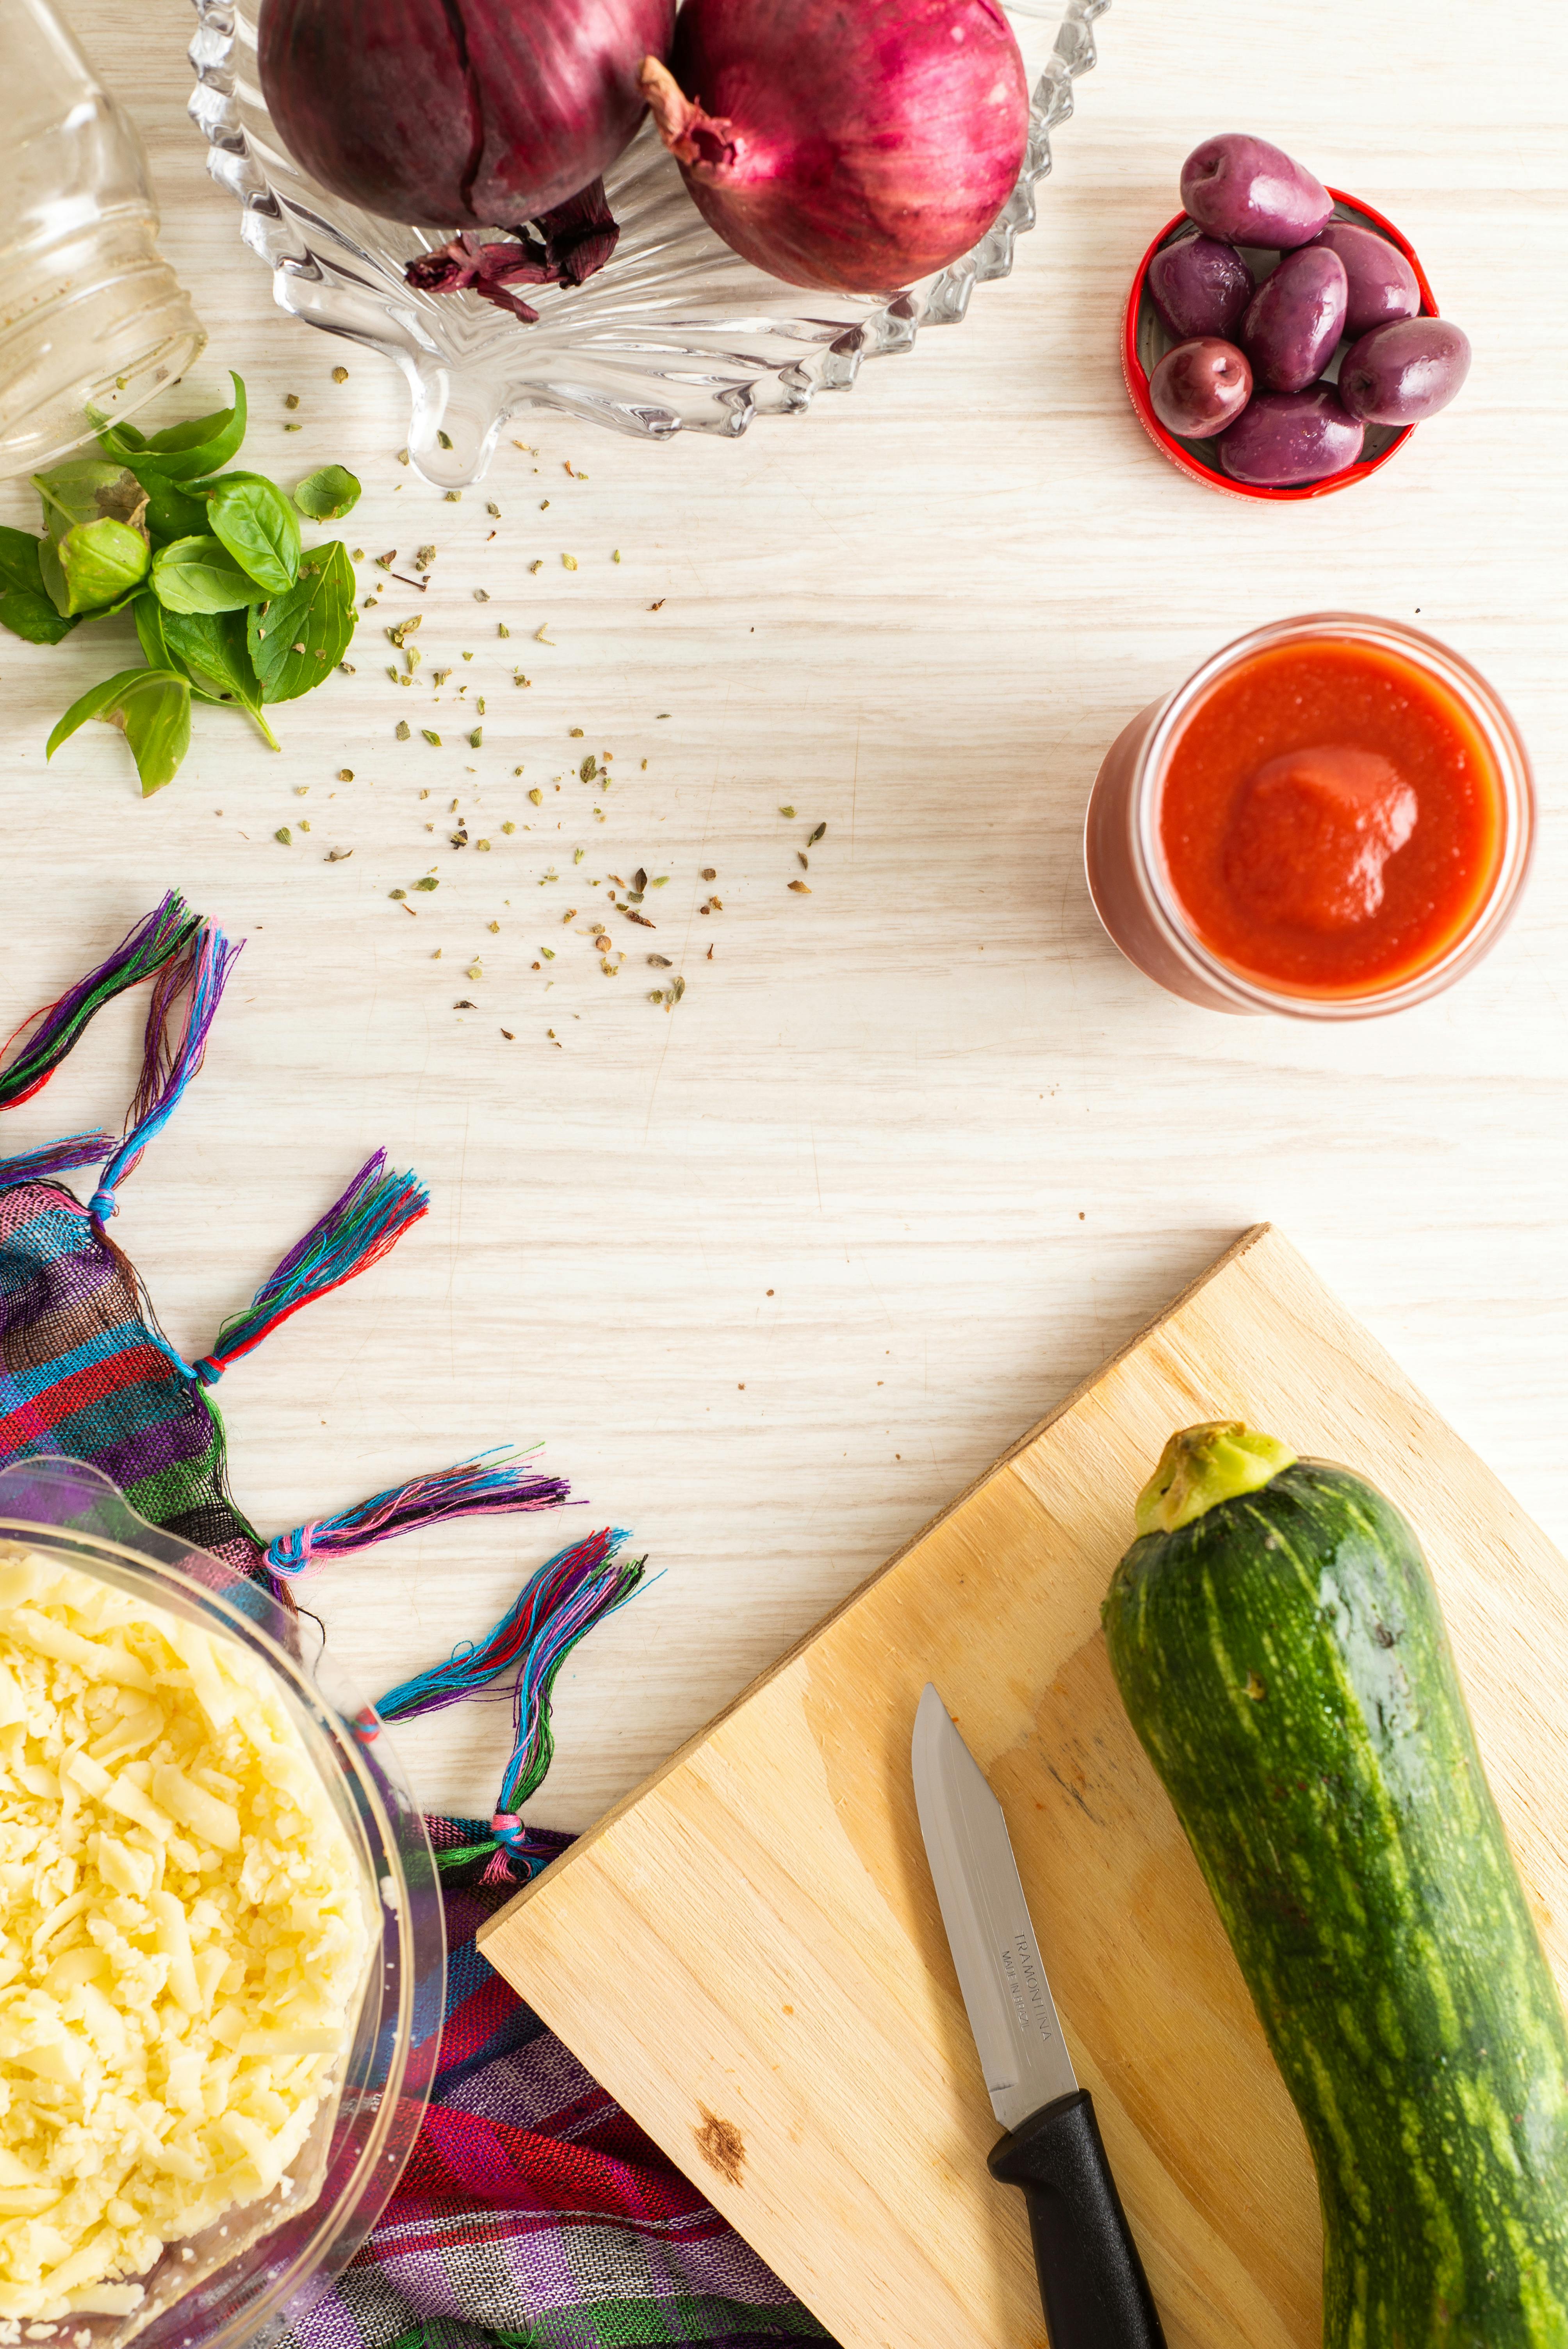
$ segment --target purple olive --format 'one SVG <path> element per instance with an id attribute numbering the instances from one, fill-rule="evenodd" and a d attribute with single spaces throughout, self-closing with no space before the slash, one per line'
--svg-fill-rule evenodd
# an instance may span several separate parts
<path id="1" fill-rule="evenodd" d="M 1346 353 L 1340 368 L 1339 389 L 1349 413 L 1367 422 L 1401 426 L 1421 421 L 1444 409 L 1462 387 L 1469 371 L 1471 354 L 1468 336 L 1451 322 L 1435 317 L 1411 317 L 1386 324 L 1361 336 Z"/>
<path id="2" fill-rule="evenodd" d="M 1305 484 L 1341 471 L 1356 462 L 1362 451 L 1365 430 L 1359 419 L 1348 414 L 1332 385 L 1315 384 L 1311 389 L 1289 393 L 1258 392 L 1217 445 L 1223 470 L 1235 481 L 1256 486 L 1282 487 Z"/>
<path id="3" fill-rule="evenodd" d="M 1399 249 L 1378 233 L 1347 222 L 1331 221 L 1311 243 L 1336 253 L 1345 265 L 1348 282 L 1348 302 L 1343 332 L 1353 340 L 1381 324 L 1418 314 L 1421 295 L 1415 271 Z"/>
<path id="4" fill-rule="evenodd" d="M 1200 233 L 1162 248 L 1150 263 L 1144 281 L 1161 317 L 1178 338 L 1203 336 L 1231 336 L 1253 293 L 1251 272 L 1233 247 Z"/>
<path id="5" fill-rule="evenodd" d="M 1241 336 L 1262 387 L 1279 392 L 1301 391 L 1318 378 L 1341 337 L 1347 300 L 1347 273 L 1337 254 L 1315 245 L 1287 253 L 1258 288 L 1243 320 Z"/>
<path id="6" fill-rule="evenodd" d="M 1182 168 L 1180 185 L 1182 207 L 1208 236 L 1235 244 L 1289 249 L 1306 243 L 1325 226 L 1332 212 L 1332 200 L 1321 181 L 1274 145 L 1248 135 L 1231 133 L 1210 138 L 1191 152 Z"/>
<path id="7" fill-rule="evenodd" d="M 1209 439 L 1233 423 L 1252 396 L 1253 372 L 1243 353 L 1231 343 L 1216 337 L 1198 337 L 1182 342 L 1165 354 L 1149 378 L 1150 402 L 1160 422 L 1171 432 L 1190 439 Z"/>

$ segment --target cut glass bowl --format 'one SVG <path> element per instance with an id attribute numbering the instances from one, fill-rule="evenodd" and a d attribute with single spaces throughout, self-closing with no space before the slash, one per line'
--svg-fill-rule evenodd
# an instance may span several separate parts
<path id="1" fill-rule="evenodd" d="M 195 0 L 200 26 L 189 52 L 198 78 L 189 111 L 210 142 L 209 170 L 241 202 L 242 240 L 273 269 L 275 300 L 290 314 L 391 357 L 404 371 L 412 395 L 409 455 L 426 479 L 446 489 L 481 478 L 505 420 L 530 409 L 553 409 L 657 440 L 685 429 L 738 438 L 757 415 L 803 411 L 819 388 L 849 389 L 865 357 L 911 349 L 920 326 L 960 322 L 976 284 L 1009 274 L 1016 237 L 1035 223 L 1034 184 L 1050 170 L 1049 132 L 1072 113 L 1072 80 L 1096 62 L 1091 24 L 1110 0 L 1069 0 L 1033 90 L 1029 140 L 1017 187 L 987 236 L 958 263 L 891 298 L 791 288 L 740 259 L 704 222 L 648 120 L 604 178 L 622 238 L 609 264 L 580 288 L 528 288 L 540 322 L 530 327 L 471 293 L 427 295 L 406 285 L 404 264 L 445 237 L 379 219 L 324 191 L 291 161 L 270 119 L 258 86 L 255 0 Z M 1063 0 L 1006 0 L 1028 65 Z"/>

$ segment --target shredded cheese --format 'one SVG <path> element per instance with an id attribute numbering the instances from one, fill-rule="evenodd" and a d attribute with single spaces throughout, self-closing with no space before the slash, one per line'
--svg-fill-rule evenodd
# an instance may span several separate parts
<path id="1" fill-rule="evenodd" d="M 0 1543 L 0 2323 L 134 2311 L 161 2251 L 277 2189 L 306 2140 L 348 2034 L 371 1947 L 361 1869 L 280 1692 L 261 1663 L 235 1642 L 38 1553 Z"/>

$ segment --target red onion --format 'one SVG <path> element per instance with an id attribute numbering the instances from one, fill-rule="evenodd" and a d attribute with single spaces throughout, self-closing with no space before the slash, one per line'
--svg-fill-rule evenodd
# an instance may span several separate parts
<path id="1" fill-rule="evenodd" d="M 610 212 L 602 178 L 576 196 L 542 214 L 512 242 L 483 242 L 471 231 L 460 231 L 444 245 L 407 262 L 403 272 L 407 283 L 423 291 L 448 293 L 469 289 L 527 324 L 538 323 L 539 312 L 510 289 L 521 284 L 579 285 L 606 264 L 619 242 L 620 229 Z"/>
<path id="2" fill-rule="evenodd" d="M 294 160 L 331 191 L 381 217 L 469 229 L 531 221 L 589 188 L 627 145 L 643 115 L 637 69 L 648 51 L 663 55 L 669 44 L 676 0 L 263 0 L 258 37 L 262 88 L 273 119 Z"/>
<path id="3" fill-rule="evenodd" d="M 676 25 L 671 72 L 650 56 L 641 81 L 659 129 L 705 219 L 736 251 L 768 273 L 795 285 L 862 293 L 888 293 L 956 261 L 983 237 L 1013 191 L 1021 168 L 1029 122 L 1026 79 L 1016 41 L 997 0 L 686 0 Z"/>

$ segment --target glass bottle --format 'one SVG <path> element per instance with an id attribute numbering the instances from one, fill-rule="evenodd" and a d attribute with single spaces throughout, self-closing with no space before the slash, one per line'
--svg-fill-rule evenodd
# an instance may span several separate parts
<path id="1" fill-rule="evenodd" d="M 156 245 L 158 221 L 145 152 L 134 125 L 96 79 L 71 31 L 48 0 L 0 0 L 0 476 L 38 470 L 86 439 L 88 405 L 124 418 L 178 379 L 202 348 L 206 338 L 189 300 Z"/>

